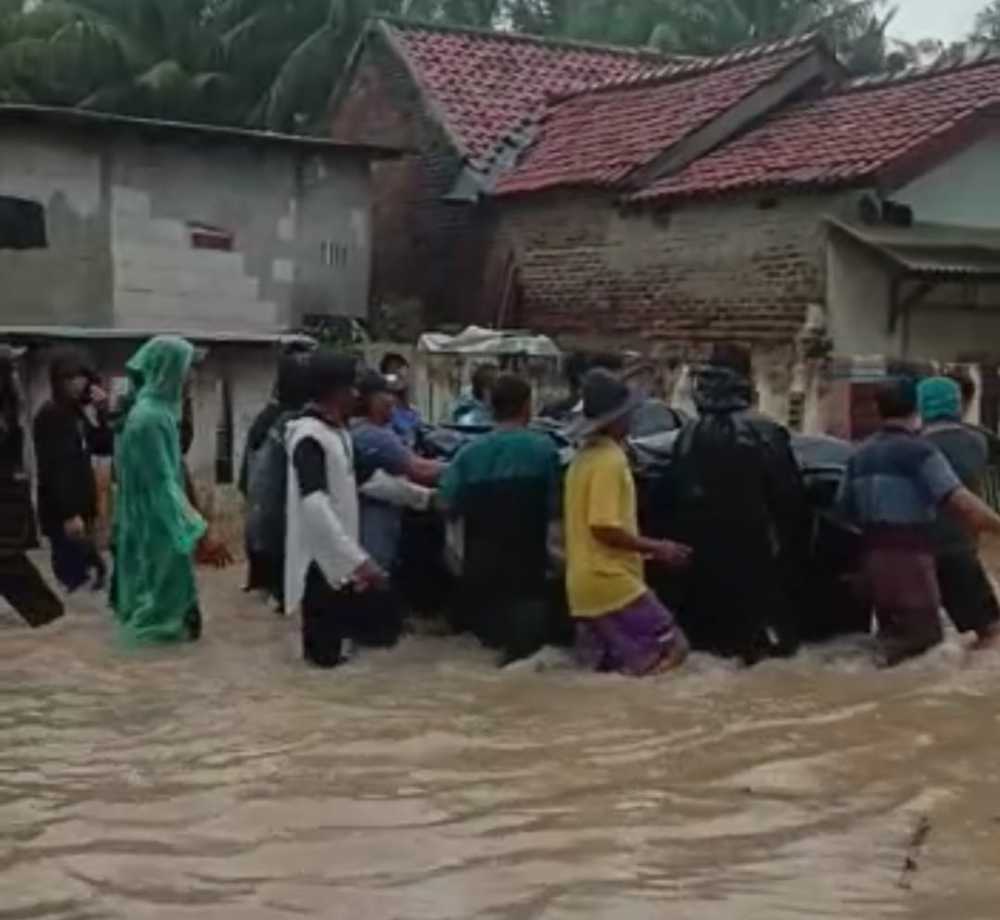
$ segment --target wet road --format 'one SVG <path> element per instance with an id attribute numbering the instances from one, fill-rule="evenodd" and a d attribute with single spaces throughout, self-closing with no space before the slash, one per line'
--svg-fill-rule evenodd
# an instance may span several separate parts
<path id="1" fill-rule="evenodd" d="M 838 644 L 744 673 L 698 655 L 685 673 L 646 682 L 585 675 L 566 669 L 496 671 L 485 654 L 460 639 L 411 638 L 393 652 L 368 654 L 336 673 L 310 672 L 299 663 L 293 626 L 238 592 L 236 572 L 205 579 L 206 638 L 199 646 L 125 653 L 112 645 L 107 614 L 89 600 L 58 625 L 31 633 L 9 613 L 0 613 L 0 918 L 252 920 L 276 918 L 578 918 L 774 920 L 805 917 L 994 920 L 1000 912 L 1000 653 L 966 656 L 956 638 L 926 659 L 889 673 L 875 671 L 863 642 Z"/>

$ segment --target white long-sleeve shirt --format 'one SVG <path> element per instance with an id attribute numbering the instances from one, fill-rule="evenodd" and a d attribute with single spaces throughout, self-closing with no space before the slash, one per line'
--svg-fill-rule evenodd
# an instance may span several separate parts
<path id="1" fill-rule="evenodd" d="M 314 416 L 306 416 L 289 423 L 286 430 L 286 445 L 288 457 L 288 479 L 285 578 L 285 602 L 290 611 L 301 603 L 305 590 L 306 578 L 310 565 L 316 563 L 331 588 L 337 589 L 345 585 L 367 557 L 359 542 L 359 508 L 351 438 L 346 429 L 337 428 Z M 321 448 L 325 462 L 325 488 L 303 493 L 295 460 L 296 448 L 309 438 Z"/>

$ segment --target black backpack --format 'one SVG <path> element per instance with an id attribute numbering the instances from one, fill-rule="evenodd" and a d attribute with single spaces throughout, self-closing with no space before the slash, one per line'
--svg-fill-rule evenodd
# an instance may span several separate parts
<path id="1" fill-rule="evenodd" d="M 283 557 L 285 550 L 288 479 L 288 457 L 285 441 L 285 433 L 288 422 L 295 417 L 295 413 L 287 413 L 279 417 L 269 430 L 262 444 L 251 456 L 248 463 L 246 537 L 248 550 L 252 553 L 279 558 Z"/>

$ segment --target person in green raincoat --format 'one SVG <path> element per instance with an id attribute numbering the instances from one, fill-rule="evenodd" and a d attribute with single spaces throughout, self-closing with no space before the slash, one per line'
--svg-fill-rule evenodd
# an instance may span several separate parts
<path id="1" fill-rule="evenodd" d="M 157 643 L 199 638 L 201 630 L 193 555 L 207 525 L 186 496 L 179 434 L 184 388 L 194 356 L 194 347 L 181 337 L 157 336 L 143 345 L 126 365 L 132 386 L 129 404 L 120 418 L 115 458 L 117 485 L 113 530 L 115 565 L 111 603 L 123 638 L 134 643 Z"/>

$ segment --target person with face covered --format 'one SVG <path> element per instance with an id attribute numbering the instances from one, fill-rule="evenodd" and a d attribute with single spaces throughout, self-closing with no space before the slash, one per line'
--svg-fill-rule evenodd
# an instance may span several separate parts
<path id="1" fill-rule="evenodd" d="M 200 638 L 201 629 L 193 557 L 207 526 L 186 495 L 180 436 L 184 387 L 195 352 L 188 341 L 174 336 L 159 336 L 144 344 L 127 364 L 133 392 L 121 419 L 115 459 L 118 486 L 113 527 L 115 574 L 112 602 L 121 635 L 130 643 L 158 643 Z"/>
<path id="2" fill-rule="evenodd" d="M 739 345 L 719 344 L 697 376 L 695 398 L 700 418 L 684 427 L 675 446 L 673 468 L 678 490 L 677 535 L 694 548 L 693 562 L 686 579 L 678 614 L 694 648 L 753 664 L 767 657 L 789 655 L 798 648 L 800 629 L 793 599 L 803 551 L 809 542 L 810 518 L 803 480 L 791 449 L 790 435 L 784 427 L 756 411 L 750 352 Z"/>
<path id="3" fill-rule="evenodd" d="M 94 374 L 86 358 L 74 348 L 54 352 L 49 365 L 52 398 L 44 404 L 35 416 L 33 432 L 38 475 L 38 509 L 42 531 L 50 543 L 53 574 L 70 594 L 86 584 L 91 568 L 96 571 L 95 588 L 103 581 L 103 565 L 94 543 L 94 526 L 98 512 L 97 484 L 91 456 L 109 452 L 111 436 L 104 415 L 107 398 L 103 390 L 94 383 Z M 95 420 L 89 419 L 84 411 L 88 405 L 95 409 Z"/>

